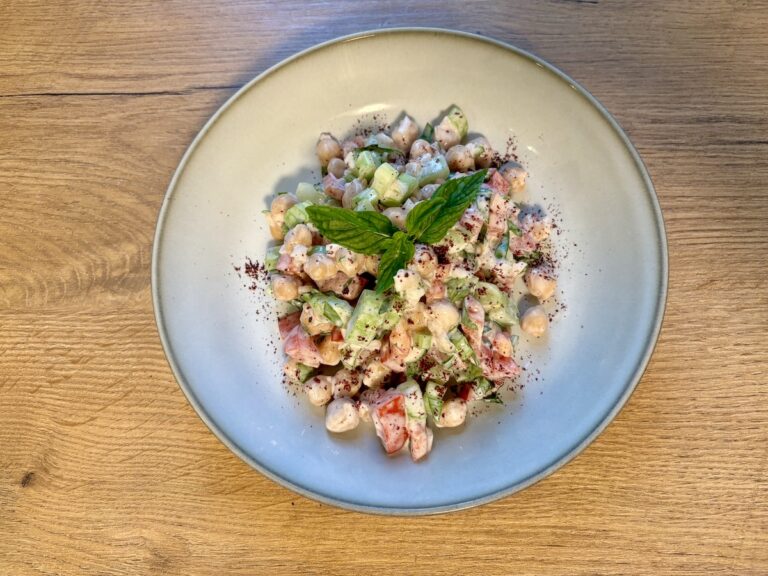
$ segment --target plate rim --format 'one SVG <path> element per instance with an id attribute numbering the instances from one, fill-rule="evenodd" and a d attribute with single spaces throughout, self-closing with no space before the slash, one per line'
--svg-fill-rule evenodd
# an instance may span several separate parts
<path id="1" fill-rule="evenodd" d="M 628 135 L 602 103 L 579 83 L 561 70 L 533 53 L 497 39 L 476 33 L 437 27 L 389 27 L 358 32 L 334 38 L 306 48 L 272 65 L 246 83 L 227 99 L 203 125 L 185 151 L 165 192 L 158 215 L 153 239 L 150 282 L 154 317 L 164 354 L 179 387 L 199 417 L 212 433 L 232 452 L 248 465 L 276 483 L 312 500 L 353 511 L 384 515 L 407 516 L 422 516 L 458 511 L 489 503 L 516 493 L 540 481 L 571 462 L 609 426 L 627 403 L 645 372 L 659 339 L 667 304 L 669 267 L 668 246 L 665 223 L 656 191 L 646 166 Z M 275 472 L 253 458 L 225 433 L 209 415 L 190 389 L 174 356 L 165 325 L 159 287 L 160 254 L 166 218 L 177 184 L 196 148 L 219 118 L 246 93 L 266 77 L 300 59 L 334 45 L 378 36 L 425 33 L 468 39 L 496 46 L 532 62 L 565 82 L 592 105 L 609 124 L 629 152 L 643 180 L 654 218 L 659 240 L 658 253 L 661 271 L 657 295 L 657 304 L 651 332 L 632 376 L 614 405 L 591 431 L 546 467 L 522 480 L 504 488 L 473 498 L 435 506 L 405 507 L 368 505 L 337 498 L 304 487 Z"/>

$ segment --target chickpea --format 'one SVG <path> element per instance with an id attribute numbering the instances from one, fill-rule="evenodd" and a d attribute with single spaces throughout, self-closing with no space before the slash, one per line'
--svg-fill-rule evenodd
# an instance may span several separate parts
<path id="1" fill-rule="evenodd" d="M 413 307 L 421 298 L 425 294 L 425 290 L 422 284 L 420 275 L 413 270 L 405 269 L 401 269 L 395 274 L 394 281 L 394 288 L 397 294 L 404 298 L 408 307 Z"/>
<path id="2" fill-rule="evenodd" d="M 268 213 L 267 218 L 270 234 L 274 240 L 283 240 L 284 234 L 282 223 L 276 221 L 275 217 Z"/>
<path id="3" fill-rule="evenodd" d="M 309 303 L 305 303 L 302 308 L 300 319 L 301 324 L 310 336 L 329 333 L 334 329 L 334 324 L 319 314 L 317 314 Z"/>
<path id="4" fill-rule="evenodd" d="M 543 302 L 547 300 L 553 295 L 556 288 L 556 281 L 552 278 L 541 268 L 537 267 L 527 271 L 525 275 L 525 282 L 531 294 Z"/>
<path id="5" fill-rule="evenodd" d="M 505 358 L 511 357 L 513 353 L 513 348 L 512 341 L 509 335 L 500 331 L 493 336 L 493 351 Z"/>
<path id="6" fill-rule="evenodd" d="M 316 153 L 321 166 L 327 166 L 329 162 L 332 158 L 342 158 L 342 148 L 337 139 L 329 133 L 324 132 L 320 134 L 316 147 Z"/>
<path id="7" fill-rule="evenodd" d="M 347 209 L 353 209 L 354 205 L 354 200 L 357 195 L 365 189 L 365 187 L 359 179 L 355 179 L 345 185 L 345 190 L 342 199 L 342 206 Z"/>
<path id="8" fill-rule="evenodd" d="M 446 160 L 451 171 L 460 172 L 467 172 L 475 169 L 475 160 L 468 148 L 462 145 L 458 144 L 449 149 L 446 154 Z"/>
<path id="9" fill-rule="evenodd" d="M 391 207 L 386 209 L 381 213 L 385 216 L 391 221 L 393 225 L 402 230 L 405 229 L 405 222 L 406 214 L 404 209 L 400 207 Z"/>
<path id="10" fill-rule="evenodd" d="M 341 341 L 336 341 L 329 335 L 322 339 L 318 346 L 322 364 L 333 366 L 337 365 L 341 359 Z"/>
<path id="11" fill-rule="evenodd" d="M 417 244 L 413 261 L 416 270 L 423 279 L 431 280 L 434 278 L 437 267 L 437 258 L 432 248 L 424 244 Z"/>
<path id="12" fill-rule="evenodd" d="M 460 398 L 451 398 L 443 403 L 443 406 L 440 415 L 439 422 L 436 422 L 436 426 L 445 428 L 461 426 L 465 421 L 467 413 L 467 403 Z"/>
<path id="13" fill-rule="evenodd" d="M 533 306 L 527 310 L 521 317 L 520 324 L 523 331 L 535 337 L 541 337 L 548 331 L 548 317 L 542 306 Z"/>
<path id="14" fill-rule="evenodd" d="M 363 370 L 363 384 L 370 388 L 377 388 L 381 386 L 391 372 L 380 360 L 373 360 L 366 365 L 366 366 Z"/>
<path id="15" fill-rule="evenodd" d="M 299 289 L 301 282 L 296 278 L 288 276 L 285 276 L 274 274 L 271 279 L 271 285 L 275 298 L 282 301 L 289 301 L 297 298 L 299 293 Z"/>
<path id="16" fill-rule="evenodd" d="M 360 419 L 358 412 L 353 401 L 350 398 L 345 397 L 335 399 L 329 403 L 326 412 L 326 419 L 325 421 L 326 427 L 330 432 L 339 433 L 351 430 L 358 426 Z"/>
<path id="17" fill-rule="evenodd" d="M 420 128 L 412 118 L 405 114 L 396 127 L 392 130 L 392 139 L 396 147 L 404 152 L 409 151 L 413 143 L 417 138 L 420 132 Z"/>
<path id="18" fill-rule="evenodd" d="M 412 144 L 410 148 L 409 155 L 412 160 L 417 160 L 425 156 L 429 156 L 433 155 L 435 151 L 433 147 L 430 143 L 425 140 L 421 139 L 416 139 Z"/>
<path id="19" fill-rule="evenodd" d="M 366 272 L 375 276 L 379 275 L 378 274 L 380 259 L 382 257 L 375 255 L 366 255 L 360 259 L 358 267 L 358 272 L 362 273 Z"/>
<path id="20" fill-rule="evenodd" d="M 479 169 L 490 167 L 493 159 L 493 155 L 494 151 L 489 142 L 485 137 L 480 136 L 473 139 L 467 143 L 467 147 L 474 159 L 475 166 Z"/>
<path id="21" fill-rule="evenodd" d="M 327 168 L 328 172 L 337 178 L 342 178 L 346 169 L 346 163 L 340 158 L 335 157 L 330 159 Z"/>
<path id="22" fill-rule="evenodd" d="M 445 116 L 435 129 L 435 139 L 445 151 L 460 143 L 461 136 L 457 128 L 450 120 L 448 116 Z"/>
<path id="23" fill-rule="evenodd" d="M 521 228 L 525 231 L 537 242 L 541 242 L 548 238 L 551 232 L 552 224 L 552 219 L 548 216 L 541 218 L 537 217 L 532 214 L 526 214 L 522 219 L 521 223 Z"/>
<path id="24" fill-rule="evenodd" d="M 311 279 L 317 283 L 331 278 L 335 276 L 337 272 L 337 266 L 335 261 L 326 255 L 321 253 L 316 253 L 309 256 L 304 266 L 304 272 L 309 275 Z"/>
<path id="25" fill-rule="evenodd" d="M 334 398 L 347 397 L 354 397 L 359 391 L 362 385 L 360 374 L 356 372 L 351 372 L 350 370 L 343 368 L 336 373 L 333 378 L 333 394 Z"/>
<path id="26" fill-rule="evenodd" d="M 322 406 L 328 403 L 332 397 L 332 384 L 333 376 L 318 375 L 311 378 L 304 385 L 304 390 L 308 397 L 310 403 L 316 406 Z"/>
<path id="27" fill-rule="evenodd" d="M 413 309 L 408 312 L 406 320 L 410 329 L 416 331 L 427 327 L 427 308 L 425 304 L 421 302 L 417 302 Z"/>
<path id="28" fill-rule="evenodd" d="M 390 332 L 388 340 L 391 352 L 394 357 L 401 358 L 405 358 L 410 352 L 412 348 L 412 339 L 410 334 L 408 331 L 408 326 L 406 321 L 401 319 L 391 332 Z"/>
<path id="29" fill-rule="evenodd" d="M 336 263 L 337 269 L 345 275 L 350 277 L 357 274 L 359 256 L 356 254 L 341 246 L 336 244 L 328 244 L 326 247 L 326 255 L 334 259 Z"/>
<path id="30" fill-rule="evenodd" d="M 499 172 L 510 185 L 511 192 L 517 192 L 521 191 L 525 188 L 526 180 L 528 175 L 524 168 L 518 162 L 508 162 L 499 169 Z"/>
<path id="31" fill-rule="evenodd" d="M 429 305 L 427 311 L 427 323 L 430 330 L 435 334 L 445 334 L 449 332 L 459 324 L 460 318 L 459 310 L 447 299 L 443 299 L 434 302 Z"/>
<path id="32" fill-rule="evenodd" d="M 271 204 L 270 213 L 267 217 L 271 234 L 274 239 L 278 240 L 282 240 L 284 236 L 283 228 L 285 212 L 292 206 L 297 203 L 296 197 L 290 194 L 282 194 L 275 197 Z"/>
<path id="33" fill-rule="evenodd" d="M 309 227 L 304 224 L 299 224 L 289 230 L 285 237 L 284 242 L 280 249 L 280 254 L 291 254 L 295 246 L 304 246 L 308 247 L 312 246 L 312 233 Z"/>
<path id="34" fill-rule="evenodd" d="M 404 173 L 408 174 L 408 175 L 412 176 L 418 180 L 420 177 L 423 168 L 420 162 L 416 161 L 409 161 L 404 167 Z"/>

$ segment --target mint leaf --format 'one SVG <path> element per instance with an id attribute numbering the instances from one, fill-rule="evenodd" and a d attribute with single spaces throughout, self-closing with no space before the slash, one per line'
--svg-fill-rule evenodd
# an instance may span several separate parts
<path id="1" fill-rule="evenodd" d="M 389 247 L 392 241 L 392 236 L 398 230 L 387 217 L 377 212 L 369 211 L 356 212 L 336 207 L 311 205 L 306 208 L 309 218 L 322 235 L 329 240 L 356 252 L 369 255 L 382 253 Z"/>
<path id="2" fill-rule="evenodd" d="M 459 220 L 469 206 L 476 198 L 486 174 L 486 170 L 481 170 L 469 176 L 449 180 L 442 184 L 430 199 L 416 205 L 408 214 L 406 218 L 406 228 L 411 236 L 420 242 L 431 244 L 439 242 L 453 225 Z"/>
<path id="3" fill-rule="evenodd" d="M 395 233 L 389 246 L 382 256 L 379 266 L 379 270 L 376 289 L 376 293 L 382 293 L 391 287 L 394 282 L 394 277 L 400 269 L 404 268 L 413 257 L 415 252 L 415 246 L 408 236 L 402 232 L 399 231 Z"/>
<path id="4" fill-rule="evenodd" d="M 417 203 L 409 212 L 406 217 L 406 228 L 410 236 L 421 242 L 427 242 L 424 238 L 425 233 L 429 228 L 439 217 L 445 204 L 444 199 L 434 198 Z"/>

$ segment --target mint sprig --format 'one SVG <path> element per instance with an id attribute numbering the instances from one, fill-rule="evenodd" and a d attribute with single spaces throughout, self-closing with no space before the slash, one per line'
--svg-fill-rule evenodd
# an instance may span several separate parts
<path id="1" fill-rule="evenodd" d="M 336 207 L 311 205 L 305 208 L 310 220 L 324 237 L 353 251 L 368 255 L 381 254 L 377 286 L 377 292 L 383 292 L 392 286 L 396 272 L 405 267 L 415 254 L 415 242 L 434 244 L 442 240 L 448 231 L 461 217 L 475 199 L 486 176 L 486 169 L 467 176 L 449 180 L 441 185 L 430 199 L 418 203 L 406 216 L 406 232 L 399 231 L 383 214 L 373 211 L 358 212 Z"/>

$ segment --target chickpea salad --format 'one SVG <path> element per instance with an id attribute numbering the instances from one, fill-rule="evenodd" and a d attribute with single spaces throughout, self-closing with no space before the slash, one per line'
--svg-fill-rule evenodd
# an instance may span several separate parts
<path id="1" fill-rule="evenodd" d="M 274 297 L 281 302 L 279 328 L 287 358 L 285 376 L 302 386 L 311 404 L 326 407 L 325 427 L 332 433 L 343 433 L 371 421 L 387 455 L 408 449 L 414 462 L 423 459 L 433 447 L 433 428 L 462 426 L 472 401 L 501 402 L 497 391 L 515 379 L 521 370 L 513 357 L 520 330 L 538 338 L 547 331 L 550 320 L 540 304 L 530 307 L 520 316 L 512 293 L 516 283 L 541 303 L 553 296 L 556 286 L 550 263 L 542 255 L 542 243 L 551 235 L 551 218 L 524 209 L 519 200 L 528 175 L 519 163 L 502 161 L 485 137 L 467 139 L 468 121 L 462 110 L 453 105 L 435 126 L 427 123 L 423 129 L 406 114 L 390 130 L 340 141 L 327 132 L 320 135 L 316 150 L 323 177 L 319 184 L 300 183 L 294 193 L 277 193 L 266 216 L 275 242 L 265 258 Z"/>

